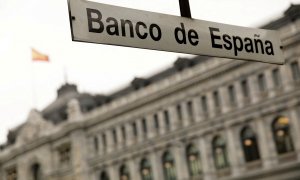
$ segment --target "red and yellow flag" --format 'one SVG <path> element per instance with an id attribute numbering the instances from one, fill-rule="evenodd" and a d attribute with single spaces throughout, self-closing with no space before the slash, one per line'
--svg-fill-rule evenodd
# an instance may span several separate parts
<path id="1" fill-rule="evenodd" d="M 32 61 L 38 61 L 49 62 L 49 58 L 48 55 L 43 54 L 32 48 Z"/>

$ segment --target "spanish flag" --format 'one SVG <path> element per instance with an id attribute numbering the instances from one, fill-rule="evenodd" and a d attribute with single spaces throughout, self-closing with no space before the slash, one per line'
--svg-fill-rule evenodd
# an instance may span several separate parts
<path id="1" fill-rule="evenodd" d="M 49 57 L 47 55 L 43 54 L 32 48 L 31 51 L 32 49 L 32 61 L 38 61 L 49 62 Z"/>

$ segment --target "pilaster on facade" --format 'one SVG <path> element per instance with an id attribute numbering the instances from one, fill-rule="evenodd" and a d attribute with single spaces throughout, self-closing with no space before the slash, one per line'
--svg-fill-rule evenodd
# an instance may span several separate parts
<path id="1" fill-rule="evenodd" d="M 216 108 L 214 103 L 213 96 L 212 92 L 206 94 L 207 100 L 208 110 L 208 114 L 209 118 L 212 118 L 216 116 Z"/>
<path id="2" fill-rule="evenodd" d="M 287 61 L 286 64 L 282 67 L 284 68 L 280 68 L 281 76 L 282 74 L 282 79 L 284 90 L 285 92 L 289 92 L 294 88 L 294 84 L 293 80 L 292 71 L 290 65 L 289 61 L 288 63 Z"/>
<path id="3" fill-rule="evenodd" d="M 123 137 L 122 130 L 122 126 L 120 125 L 115 127 L 116 128 L 117 140 L 118 141 L 117 143 L 117 147 L 120 151 L 123 147 L 124 148 L 125 143 L 125 139 L 124 138 L 126 137 Z"/>
<path id="4" fill-rule="evenodd" d="M 125 125 L 126 137 L 126 144 L 127 146 L 131 146 L 134 142 L 133 128 L 131 122 L 127 122 Z"/>
<path id="5" fill-rule="evenodd" d="M 221 111 L 222 113 L 226 113 L 229 112 L 230 108 L 231 108 L 231 104 L 229 99 L 228 88 L 227 86 L 224 86 L 219 89 L 220 95 L 220 105 Z"/>
<path id="6" fill-rule="evenodd" d="M 300 131 L 300 123 L 299 118 L 297 113 L 297 109 L 294 108 L 289 111 L 289 118 L 291 122 L 290 123 L 291 132 L 292 140 L 294 143 L 295 149 L 296 154 L 297 152 L 297 157 L 300 162 Z"/>
<path id="7" fill-rule="evenodd" d="M 71 154 L 72 154 L 71 158 L 72 166 L 74 173 L 74 177 L 76 177 L 76 180 L 88 179 L 89 177 L 88 170 L 89 168 L 86 159 L 88 152 L 86 146 L 87 142 L 86 141 L 85 132 L 82 130 L 77 130 L 71 134 Z"/>
<path id="8" fill-rule="evenodd" d="M 164 179 L 163 171 L 162 160 L 161 162 L 162 153 L 164 152 L 160 152 L 152 151 L 149 156 L 152 168 L 153 177 L 155 177 L 152 179 L 156 180 L 160 180 Z"/>
<path id="9" fill-rule="evenodd" d="M 121 179 L 119 177 L 119 166 L 113 163 L 109 165 L 107 169 L 108 174 L 109 174 L 110 179 L 115 180 Z"/>
<path id="10" fill-rule="evenodd" d="M 175 163 L 178 180 L 184 180 L 188 179 L 189 176 L 187 166 L 188 168 L 187 164 L 185 151 L 185 147 L 183 143 L 179 142 L 175 142 L 177 143 L 172 147 L 172 153 L 175 158 Z"/>
<path id="11" fill-rule="evenodd" d="M 130 179 L 133 180 L 141 180 L 140 172 L 139 167 L 139 163 L 137 159 L 133 157 L 134 158 L 130 158 L 127 163 L 129 168 L 130 174 Z"/>
<path id="12" fill-rule="evenodd" d="M 204 121 L 203 110 L 200 105 L 201 103 L 200 98 L 198 96 L 194 96 L 191 101 L 192 101 L 193 106 L 193 110 L 194 114 L 193 114 L 195 122 L 199 122 Z"/>
<path id="13" fill-rule="evenodd" d="M 159 130 L 158 130 L 160 135 L 164 135 L 166 132 L 166 125 L 165 121 L 164 112 L 160 110 L 160 111 L 157 112 L 159 124 Z"/>
<path id="14" fill-rule="evenodd" d="M 250 98 L 252 103 L 257 103 L 260 99 L 260 93 L 258 87 L 257 77 L 255 74 L 249 77 L 249 83 L 248 87 L 249 87 Z"/>
<path id="15" fill-rule="evenodd" d="M 235 137 L 234 128 L 232 127 L 228 127 L 226 130 L 226 134 L 228 145 L 228 155 L 230 163 L 231 173 L 233 177 L 239 176 L 241 172 L 241 168 L 240 170 L 242 164 L 240 160 L 241 160 L 242 157 L 240 157 L 241 151 L 239 144 L 236 142 L 241 142 L 237 139 L 235 139 L 236 135 Z"/>
<path id="16" fill-rule="evenodd" d="M 170 119 L 171 131 L 177 130 L 180 124 L 178 117 L 178 115 L 176 111 L 176 106 L 174 105 L 170 106 L 168 108 Z"/>
<path id="17" fill-rule="evenodd" d="M 235 89 L 236 93 L 236 104 L 238 108 L 240 108 L 244 106 L 245 105 L 244 100 L 245 96 L 244 98 L 242 91 L 241 82 L 239 81 L 235 81 L 233 85 Z"/>
<path id="18" fill-rule="evenodd" d="M 272 75 L 272 69 L 267 69 L 265 73 L 266 81 L 266 85 L 269 90 L 268 93 L 268 97 L 272 98 L 272 97 L 276 96 L 276 89 Z"/>
<path id="19" fill-rule="evenodd" d="M 136 120 L 137 128 L 138 135 L 137 140 L 139 142 L 143 142 L 143 141 L 145 137 L 145 133 L 142 126 L 144 126 L 142 124 L 142 120 L 140 119 L 138 119 Z"/>
<path id="20" fill-rule="evenodd" d="M 180 104 L 181 106 L 182 116 L 183 126 L 186 127 L 190 125 L 190 118 L 188 110 L 187 103 L 188 102 L 184 101 Z"/>
<path id="21" fill-rule="evenodd" d="M 206 180 L 214 180 L 215 178 L 215 169 L 213 161 L 213 156 L 211 150 L 212 150 L 211 146 L 211 142 L 208 142 L 205 136 L 203 136 L 198 140 L 198 145 L 200 150 L 201 148 L 200 154 L 203 170 L 203 179 Z"/>
<path id="22" fill-rule="evenodd" d="M 259 150 L 264 168 L 267 169 L 271 169 L 277 162 L 277 155 L 275 150 L 275 144 L 273 143 L 273 139 L 271 134 L 271 130 L 270 126 L 272 126 L 263 120 L 265 119 L 258 118 L 260 119 L 256 119 L 257 133 L 257 139 L 259 139 L 258 143 L 259 145 Z"/>
<path id="23" fill-rule="evenodd" d="M 148 138 L 150 139 L 154 137 L 155 137 L 157 132 L 156 131 L 154 119 L 153 114 L 150 114 L 145 117 L 146 119 L 148 130 Z"/>

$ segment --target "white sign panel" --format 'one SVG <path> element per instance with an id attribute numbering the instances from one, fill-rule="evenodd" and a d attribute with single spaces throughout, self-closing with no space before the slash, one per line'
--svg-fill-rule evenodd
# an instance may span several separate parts
<path id="1" fill-rule="evenodd" d="M 174 16 L 120 7 L 82 0 L 69 0 L 69 9 L 73 41 L 87 42 L 116 45 L 167 51 L 212 56 L 249 60 L 278 64 L 283 64 L 284 62 L 279 35 L 276 31 L 241 27 L 205 21 Z"/>

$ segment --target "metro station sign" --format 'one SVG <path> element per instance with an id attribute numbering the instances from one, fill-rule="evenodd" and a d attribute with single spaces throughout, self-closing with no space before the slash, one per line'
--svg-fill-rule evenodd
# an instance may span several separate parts
<path id="1" fill-rule="evenodd" d="M 281 47 L 281 42 L 277 31 L 249 28 L 187 18 L 120 7 L 82 0 L 69 0 L 69 13 L 71 26 L 72 40 L 74 41 L 105 44 L 124 46 L 156 50 L 185 53 L 247 60 L 257 61 L 276 64 L 284 64 L 284 59 Z"/>

